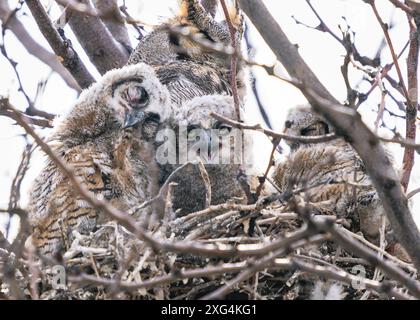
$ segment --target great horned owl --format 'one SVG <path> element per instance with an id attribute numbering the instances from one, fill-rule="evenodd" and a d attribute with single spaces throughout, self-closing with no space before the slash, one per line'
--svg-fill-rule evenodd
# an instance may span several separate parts
<path id="1" fill-rule="evenodd" d="M 157 167 L 154 158 L 155 148 L 154 144 L 157 127 L 168 118 L 171 112 L 170 96 L 166 88 L 160 83 L 151 67 L 141 63 L 136 65 L 110 71 L 98 82 L 83 92 L 68 115 L 61 120 L 49 140 L 50 145 L 74 171 L 75 177 L 99 198 L 108 201 L 117 208 L 125 210 L 151 197 L 157 185 L 156 177 Z M 94 230 L 96 223 L 106 221 L 106 217 L 88 204 L 82 197 L 75 193 L 70 182 L 49 158 L 46 165 L 34 183 L 30 205 L 30 216 L 33 227 L 32 241 L 42 254 L 54 254 L 67 249 L 72 240 L 72 231 L 76 230 L 83 235 Z"/>
<path id="2" fill-rule="evenodd" d="M 186 38 L 172 34 L 167 28 L 172 26 L 187 27 L 193 34 L 199 34 L 209 41 L 226 45 L 230 44 L 230 33 L 226 22 L 217 22 L 202 6 L 197 0 L 182 0 L 180 14 L 159 26 L 141 40 L 137 47 L 130 57 L 128 64 L 133 64 L 144 62 L 154 67 L 161 82 L 167 85 L 173 101 L 177 106 L 197 96 L 215 94 L 231 94 L 230 77 L 230 57 L 210 50 L 206 50 L 198 44 Z M 238 8 L 236 7 L 231 10 L 231 19 L 237 30 L 237 46 L 240 47 L 243 30 L 243 17 Z M 237 83 L 240 96 L 244 97 L 245 83 L 244 66 L 238 61 Z"/>
<path id="3" fill-rule="evenodd" d="M 195 42 L 185 37 L 179 36 L 170 32 L 169 28 L 174 27 L 180 27 L 187 28 L 191 34 L 200 35 L 205 39 L 215 43 L 220 43 L 224 45 L 230 45 L 231 42 L 229 30 L 226 21 L 218 22 L 205 10 L 198 0 L 182 0 L 179 14 L 160 25 L 142 39 L 129 59 L 128 64 L 134 64 L 140 62 L 144 62 L 154 66 L 180 60 L 192 61 L 202 63 L 210 62 L 226 69 L 230 67 L 230 61 L 227 57 L 211 50 L 207 50 Z M 230 10 L 231 20 L 237 31 L 237 41 L 239 48 L 243 31 L 243 16 L 240 12 L 238 7 L 236 6 Z"/>
<path id="4" fill-rule="evenodd" d="M 316 210 L 323 214 L 333 214 L 342 218 L 349 218 L 358 225 L 366 238 L 373 242 L 377 242 L 382 219 L 384 212 L 379 200 L 377 193 L 368 176 L 363 163 L 351 146 L 342 139 L 338 139 L 331 142 L 314 144 L 290 143 L 291 152 L 287 159 L 276 167 L 273 178 L 279 188 L 282 192 L 299 188 L 307 188 L 306 194 Z M 290 112 L 285 123 L 285 133 L 290 135 L 307 136 L 323 135 L 334 131 L 333 127 L 324 119 L 315 113 L 307 105 L 295 109 Z"/>
<path id="5" fill-rule="evenodd" d="M 241 186 L 241 179 L 247 179 L 246 174 L 242 169 L 246 170 L 246 165 L 250 163 L 248 151 L 251 143 L 250 138 L 242 132 L 214 119 L 210 114 L 214 112 L 232 119 L 235 115 L 232 96 L 210 95 L 195 98 L 174 111 L 174 115 L 170 122 L 170 126 L 176 134 L 177 156 L 177 163 L 171 163 L 161 164 L 161 183 L 165 182 L 169 175 L 185 161 L 194 161 L 199 157 L 202 161 L 210 179 L 211 191 L 211 205 L 223 203 L 234 198 L 239 201 L 246 202 L 245 194 Z M 194 164 L 185 167 L 172 177 L 172 181 L 178 183 L 173 192 L 173 210 L 179 210 L 179 215 L 182 215 L 204 209 L 206 201 L 206 189 L 198 165 Z M 181 145 L 183 138 L 185 145 Z"/>

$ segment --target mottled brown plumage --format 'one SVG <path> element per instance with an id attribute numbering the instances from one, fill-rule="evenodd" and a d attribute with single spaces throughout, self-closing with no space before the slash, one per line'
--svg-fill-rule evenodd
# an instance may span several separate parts
<path id="1" fill-rule="evenodd" d="M 184 102 L 198 96 L 214 94 L 231 94 L 230 77 L 230 57 L 210 50 L 205 50 L 198 44 L 186 38 L 170 33 L 167 27 L 187 27 L 192 34 L 200 34 L 204 38 L 212 42 L 230 46 L 230 36 L 226 21 L 218 22 L 205 10 L 197 0 L 183 0 L 181 6 L 181 13 L 156 28 L 142 39 L 130 57 L 128 64 L 135 64 L 141 62 L 147 63 L 155 69 L 160 81 L 168 86 L 174 105 L 179 106 Z M 231 18 L 237 29 L 237 44 L 240 49 L 243 27 L 242 15 L 236 7 L 231 9 Z M 237 80 L 240 97 L 245 96 L 244 66 L 239 61 Z"/>
<path id="2" fill-rule="evenodd" d="M 372 241 L 378 241 L 379 230 L 384 212 L 375 189 L 368 176 L 363 163 L 351 146 L 342 139 L 338 139 L 327 143 L 312 144 L 290 143 L 291 152 L 287 159 L 276 166 L 273 179 L 281 191 L 292 190 L 299 188 L 307 188 L 306 195 L 318 213 L 325 214 L 332 214 L 342 218 L 349 218 L 359 225 L 365 237 Z M 298 107 L 290 112 L 285 123 L 285 134 L 306 136 L 323 135 L 334 131 L 331 125 L 324 119 L 316 114 L 308 107 Z"/>
<path id="3" fill-rule="evenodd" d="M 169 92 L 158 80 L 153 70 L 143 63 L 108 72 L 99 82 L 83 92 L 73 108 L 57 125 L 54 133 L 49 139 L 50 145 L 74 171 L 74 175 L 97 197 L 105 200 L 117 208 L 125 210 L 150 198 L 157 187 L 154 137 L 161 122 L 166 120 L 171 113 Z M 36 180 L 31 193 L 30 216 L 33 227 L 32 241 L 43 254 L 53 254 L 67 250 L 71 244 L 74 230 L 86 235 L 95 229 L 96 224 L 108 220 L 104 215 L 93 208 L 80 196 L 74 190 L 70 182 L 49 158 L 46 165 Z"/>

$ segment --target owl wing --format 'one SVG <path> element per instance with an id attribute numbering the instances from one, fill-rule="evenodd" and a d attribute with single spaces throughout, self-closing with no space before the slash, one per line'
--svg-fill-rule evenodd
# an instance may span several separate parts
<path id="1" fill-rule="evenodd" d="M 50 160 L 33 186 L 31 204 L 32 222 L 34 226 L 32 240 L 43 254 L 50 254 L 69 247 L 71 243 L 71 233 L 74 229 L 82 233 L 88 233 L 93 230 L 96 224 L 97 212 L 79 195 L 75 191 L 70 182 Z M 111 160 L 105 153 L 99 152 L 89 146 L 78 146 L 71 148 L 65 152 L 63 157 L 67 164 L 73 168 L 75 177 L 90 191 L 94 193 L 98 198 L 109 199 L 113 197 L 113 191 L 110 185 L 110 179 L 112 168 Z"/>
<path id="2" fill-rule="evenodd" d="M 190 100 L 195 97 L 200 96 L 214 94 L 230 94 L 230 85 L 223 79 L 227 79 L 226 75 L 219 74 L 216 67 L 203 64 L 199 64 L 188 61 L 176 61 L 165 65 L 156 67 L 155 71 L 162 84 L 166 85 L 171 95 L 171 101 L 180 106 L 182 102 Z"/>

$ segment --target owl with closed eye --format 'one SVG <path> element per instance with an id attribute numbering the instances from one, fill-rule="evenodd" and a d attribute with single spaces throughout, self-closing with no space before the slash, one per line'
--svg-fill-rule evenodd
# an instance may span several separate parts
<path id="1" fill-rule="evenodd" d="M 289 156 L 276 166 L 273 178 L 278 188 L 283 192 L 302 188 L 306 190 L 304 194 L 320 214 L 332 214 L 342 218 L 349 218 L 357 225 L 368 240 L 377 243 L 379 239 L 379 230 L 384 212 L 377 193 L 366 171 L 362 161 L 349 143 L 340 138 L 323 143 L 309 144 L 287 141 L 291 149 Z M 315 113 L 310 106 L 301 106 L 291 110 L 285 122 L 285 134 L 307 137 L 312 136 L 320 136 L 334 132 L 334 128 L 322 117 Z"/>
<path id="2" fill-rule="evenodd" d="M 160 125 L 168 119 L 171 113 L 170 94 L 157 78 L 151 67 L 141 63 L 110 71 L 96 83 L 82 93 L 69 113 L 56 124 L 54 132 L 47 142 L 72 170 L 76 178 L 95 196 L 122 210 L 126 210 L 152 197 L 157 187 L 157 165 L 155 161 L 155 135 Z M 30 219 L 33 230 L 31 237 L 32 242 L 42 254 L 49 255 L 65 252 L 72 242 L 72 232 L 76 231 L 82 234 L 88 234 L 95 230 L 96 225 L 107 221 L 108 217 L 85 201 L 74 189 L 69 180 L 49 158 L 35 181 L 31 192 L 30 209 Z"/>

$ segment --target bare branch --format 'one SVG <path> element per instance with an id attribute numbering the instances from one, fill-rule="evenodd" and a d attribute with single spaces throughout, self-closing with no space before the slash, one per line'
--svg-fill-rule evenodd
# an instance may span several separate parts
<path id="1" fill-rule="evenodd" d="M 320 82 L 316 76 L 301 57 L 296 46 L 291 43 L 281 28 L 274 19 L 266 7 L 263 2 L 250 0 L 239 0 L 242 10 L 245 12 L 264 39 L 271 48 L 279 61 L 284 65 L 291 77 L 298 79 L 308 86 L 313 87 L 322 96 L 334 102 L 338 102 L 324 86 Z"/>
<path id="2" fill-rule="evenodd" d="M 389 48 L 391 53 L 392 58 L 397 72 L 401 88 L 402 88 L 404 95 L 407 101 L 407 105 L 412 105 L 412 102 L 408 93 L 405 83 L 398 60 L 398 57 L 395 51 L 394 46 L 388 31 L 388 27 L 383 21 L 377 9 L 375 2 L 375 0 L 367 0 L 369 1 L 364 1 L 370 4 L 375 15 L 382 29 Z"/>
<path id="3" fill-rule="evenodd" d="M 251 87 L 258 106 L 259 110 L 264 121 L 268 127 L 269 129 L 273 129 L 273 127 L 268 116 L 265 108 L 262 103 L 259 92 L 258 93 L 257 86 L 257 79 L 251 68 L 250 72 L 251 74 Z M 255 49 L 252 44 L 250 40 L 249 35 L 250 29 L 248 24 L 246 21 L 245 26 L 244 38 L 247 46 L 247 51 L 252 53 Z"/>
<path id="4" fill-rule="evenodd" d="M 20 115 L 27 123 L 45 128 L 46 127 L 51 128 L 52 126 L 52 121 L 47 119 L 39 118 L 32 117 L 20 112 Z M 0 101 L 0 116 L 5 116 L 10 118 L 16 121 L 17 123 L 17 119 L 14 112 L 9 111 L 10 105 L 9 100 L 6 98 L 1 98 Z"/>
<path id="5" fill-rule="evenodd" d="M 72 88 L 80 92 L 80 87 L 72 75 L 61 63 L 56 55 L 48 51 L 36 42 L 10 8 L 7 1 L 2 1 L 0 4 L 0 19 L 3 23 L 3 27 L 8 28 L 12 32 L 25 48 L 28 52 L 50 67 L 55 72 L 60 75 L 67 84 Z"/>
<path id="6" fill-rule="evenodd" d="M 259 259 L 250 263 L 249 267 L 243 271 L 234 278 L 221 287 L 200 299 L 205 300 L 209 300 L 220 299 L 233 290 L 236 285 L 250 278 L 257 272 L 269 267 L 273 264 L 275 259 L 284 254 L 289 250 L 295 249 L 304 245 L 319 242 L 325 240 L 325 236 L 319 235 L 314 236 L 310 229 L 303 229 L 300 233 L 296 233 L 294 236 L 289 238 L 290 242 L 289 242 L 286 250 L 282 248 L 274 251 Z"/>
<path id="7" fill-rule="evenodd" d="M 238 60 L 237 51 L 240 49 L 237 46 L 236 35 L 237 31 L 233 25 L 226 5 L 225 0 L 220 0 L 220 1 L 225 17 L 229 31 L 231 40 L 231 45 L 233 49 L 233 53 L 231 57 L 230 76 L 230 82 L 234 104 L 238 120 L 241 121 L 240 112 L 240 103 L 238 94 L 237 79 L 237 64 Z"/>
<path id="8" fill-rule="evenodd" d="M 42 33 L 59 59 L 61 59 L 63 64 L 74 77 L 81 88 L 86 88 L 91 85 L 95 81 L 74 50 L 69 44 L 63 40 L 53 25 L 47 13 L 39 0 L 27 0 L 26 3 L 30 10 Z"/>
<path id="9" fill-rule="evenodd" d="M 344 283 L 351 285 L 355 283 L 359 283 L 367 288 L 375 291 L 379 293 L 386 293 L 390 297 L 395 297 L 403 300 L 414 299 L 414 298 L 405 294 L 399 290 L 396 289 L 387 283 L 376 281 L 355 276 L 346 272 L 343 270 L 337 270 L 333 268 L 329 267 L 322 267 L 317 265 L 313 265 L 304 262 L 299 259 L 292 259 L 290 264 L 292 265 L 290 266 L 311 274 L 315 274 L 323 278 L 335 280 Z M 284 264 L 283 259 L 276 259 L 274 262 L 274 266 L 280 266 Z"/>
<path id="10" fill-rule="evenodd" d="M 406 140 L 412 141 L 416 142 L 416 132 L 417 130 L 416 125 L 418 101 L 418 75 L 419 43 L 419 39 L 420 33 L 418 29 L 419 24 L 415 23 L 420 15 L 416 13 L 416 18 L 412 18 L 408 15 L 408 19 L 410 30 L 410 36 L 409 34 L 410 42 L 409 51 L 407 61 L 408 89 L 409 98 L 411 102 L 407 104 L 406 111 Z M 414 150 L 411 148 L 406 148 L 404 154 L 403 161 L 402 184 L 405 190 L 407 190 L 409 183 L 411 174 L 415 159 L 414 154 Z"/>
<path id="11" fill-rule="evenodd" d="M 125 24 L 125 20 L 120 11 L 117 0 L 94 0 L 93 2 L 95 7 L 96 7 L 103 22 L 111 34 L 117 42 L 121 44 L 124 49 L 129 55 L 132 50 L 132 46 L 129 37 L 127 29 Z"/>
<path id="12" fill-rule="evenodd" d="M 393 4 L 398 8 L 399 8 L 404 11 L 408 14 L 412 15 L 414 11 L 412 8 L 399 0 L 388 0 Z"/>
<path id="13" fill-rule="evenodd" d="M 212 113 L 211 116 L 220 121 L 228 124 L 239 129 L 250 130 L 258 131 L 264 133 L 266 135 L 276 139 L 282 139 L 294 142 L 305 143 L 309 144 L 316 143 L 322 143 L 334 140 L 340 138 L 334 133 L 330 133 L 325 135 L 319 136 L 299 136 L 289 135 L 282 133 L 276 132 L 272 130 L 268 129 L 264 129 L 260 124 L 252 125 L 247 125 L 233 120 L 225 117 L 218 114 Z"/>
<path id="14" fill-rule="evenodd" d="M 413 197 L 417 194 L 420 193 L 420 188 L 418 188 L 413 190 L 407 194 L 407 198 L 409 199 Z"/>
<path id="15" fill-rule="evenodd" d="M 407 199 L 402 191 L 399 179 L 379 141 L 362 121 L 360 116 L 356 111 L 340 105 L 337 101 L 321 84 L 317 78 L 303 60 L 297 50 L 290 42 L 262 2 L 256 2 L 248 0 L 240 0 L 241 6 L 285 67 L 293 77 L 297 78 L 300 82 L 287 80 L 298 87 L 306 97 L 314 109 L 321 114 L 339 130 L 339 134 L 343 136 L 350 142 L 364 162 L 382 203 L 392 227 L 396 234 L 397 238 L 409 254 L 417 269 L 420 270 L 420 234 L 408 207 Z"/>
<path id="16" fill-rule="evenodd" d="M 122 49 L 114 39 L 102 21 L 98 16 L 94 16 L 87 14 L 68 8 L 68 11 L 71 16 L 69 22 L 70 25 L 76 37 L 92 62 L 101 74 L 105 74 L 108 70 L 124 66 L 128 59 L 129 55 L 126 49 Z M 91 8 L 88 0 L 83 0 L 80 2 L 89 8 Z"/>

